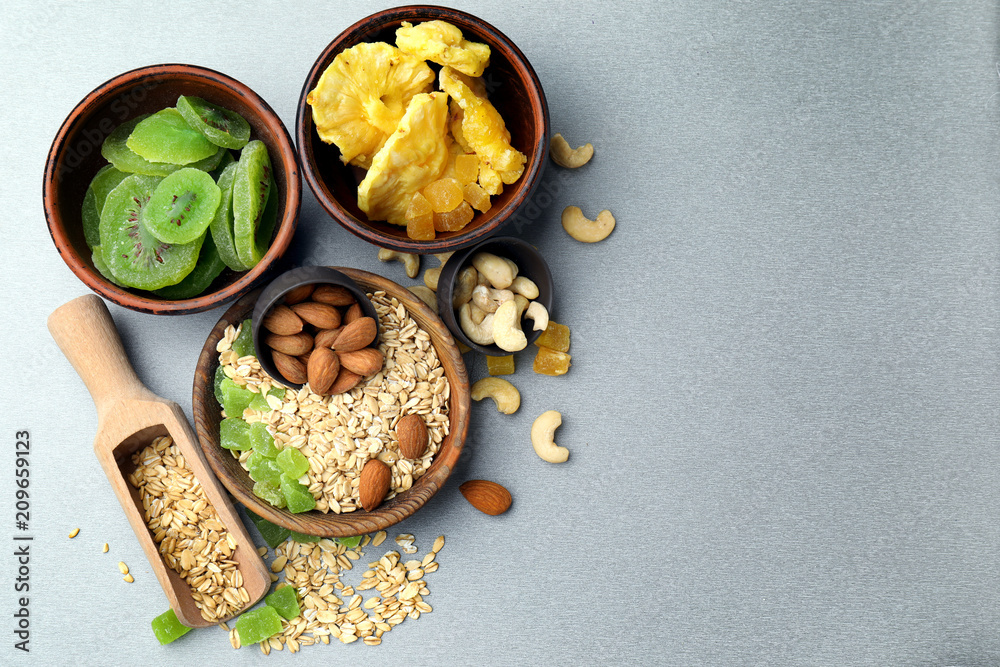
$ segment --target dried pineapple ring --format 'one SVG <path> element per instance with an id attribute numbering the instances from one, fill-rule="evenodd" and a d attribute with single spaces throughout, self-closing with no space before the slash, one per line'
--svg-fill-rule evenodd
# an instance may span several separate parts
<path id="1" fill-rule="evenodd" d="M 461 30 L 452 24 L 439 20 L 432 20 L 413 26 L 405 21 L 396 32 L 396 46 L 402 51 L 444 66 L 449 66 L 464 74 L 474 77 L 480 77 L 489 64 L 490 54 L 490 47 L 482 43 L 471 42 L 463 38 Z"/>
<path id="2" fill-rule="evenodd" d="M 498 173 L 503 183 L 509 184 L 515 182 L 523 172 L 527 157 L 512 147 L 510 143 L 510 135 L 501 116 L 489 101 L 476 95 L 473 81 L 462 74 L 448 67 L 442 67 L 439 77 L 441 88 L 458 103 L 462 110 L 461 132 L 466 142 L 482 160 Z"/>
<path id="3" fill-rule="evenodd" d="M 371 220 L 384 220 L 392 224 L 407 226 L 405 214 L 413 194 L 441 176 L 448 164 L 451 155 L 447 130 L 448 111 L 447 96 L 439 92 L 415 95 L 411 100 L 397 128 L 373 158 L 368 172 L 358 189 L 358 204 Z"/>
<path id="4" fill-rule="evenodd" d="M 315 89 L 308 94 L 307 103 L 312 106 L 313 119 L 319 136 L 324 142 L 336 144 L 342 153 L 341 161 L 366 168 L 370 167 L 372 159 L 396 128 L 412 98 L 417 94 L 429 92 L 433 88 L 434 73 L 423 60 L 405 53 L 386 43 L 377 42 L 359 44 L 340 53 L 322 75 Z"/>

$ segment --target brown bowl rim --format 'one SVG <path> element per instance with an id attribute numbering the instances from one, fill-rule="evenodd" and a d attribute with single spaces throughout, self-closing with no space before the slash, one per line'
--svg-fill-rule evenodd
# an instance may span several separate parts
<path id="1" fill-rule="evenodd" d="M 411 516 L 442 488 L 457 464 L 468 433 L 471 408 L 469 380 L 462 356 L 451 333 L 435 312 L 406 289 L 389 279 L 361 270 L 342 267 L 330 267 L 349 276 L 363 288 L 382 290 L 399 300 L 410 313 L 420 315 L 422 328 L 435 327 L 444 344 L 434 346 L 440 358 L 448 358 L 454 370 L 450 375 L 446 370 L 450 385 L 449 411 L 450 429 L 429 469 L 409 490 L 382 504 L 372 512 L 362 510 L 341 514 L 314 511 L 298 514 L 275 508 L 252 494 L 236 482 L 224 457 L 235 460 L 229 452 L 218 445 L 218 436 L 210 426 L 207 408 L 217 405 L 212 389 L 215 368 L 218 364 L 216 345 L 223 335 L 227 324 L 243 317 L 251 311 L 260 290 L 246 294 L 227 309 L 210 333 L 199 357 L 194 378 L 192 406 L 195 430 L 203 453 L 213 471 L 232 496 L 250 510 L 275 524 L 304 534 L 325 537 L 347 537 L 383 530 Z"/>
<path id="2" fill-rule="evenodd" d="M 547 101 L 539 78 L 525 55 L 505 34 L 483 19 L 460 10 L 434 5 L 405 5 L 377 12 L 358 21 L 343 31 L 324 49 L 311 68 L 300 93 L 295 122 L 296 143 L 305 181 L 324 210 L 340 225 L 356 236 L 374 245 L 402 252 L 421 254 L 441 253 L 465 248 L 493 235 L 514 218 L 517 211 L 528 202 L 540 183 L 549 150 L 550 122 Z M 534 117 L 541 117 L 542 130 L 539 139 L 528 157 L 528 168 L 518 181 L 514 196 L 484 224 L 465 234 L 429 241 L 420 241 L 389 236 L 369 226 L 368 222 L 357 218 L 344 208 L 331 193 L 318 173 L 312 150 L 313 124 L 306 97 L 337 53 L 353 43 L 371 24 L 420 19 L 450 19 L 458 18 L 474 24 L 495 43 L 509 50 L 511 63 L 533 84 L 528 88 Z"/>
<path id="3" fill-rule="evenodd" d="M 301 204 L 302 185 L 297 153 L 287 128 L 270 105 L 252 89 L 234 78 L 210 68 L 180 63 L 165 63 L 136 68 L 115 76 L 96 87 L 77 104 L 63 122 L 55 136 L 47 154 L 43 183 L 43 203 L 48 230 L 58 252 L 71 271 L 93 291 L 119 306 L 150 314 L 190 314 L 212 309 L 253 289 L 265 276 L 271 265 L 285 253 L 295 232 Z M 279 223 L 277 235 L 260 263 L 227 286 L 214 292 L 183 300 L 161 300 L 138 295 L 105 280 L 89 268 L 67 237 L 59 209 L 56 171 L 57 157 L 64 151 L 67 135 L 80 119 L 91 114 L 112 98 L 120 87 L 147 79 L 156 80 L 174 75 L 197 77 L 230 89 L 248 101 L 277 138 L 282 167 L 286 173 L 285 215 Z"/>

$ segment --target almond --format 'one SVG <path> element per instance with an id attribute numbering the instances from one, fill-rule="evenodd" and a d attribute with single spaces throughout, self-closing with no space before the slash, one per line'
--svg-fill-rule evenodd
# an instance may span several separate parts
<path id="1" fill-rule="evenodd" d="M 354 388 L 362 380 L 362 376 L 347 369 L 342 365 L 337 377 L 328 392 L 332 395 L 341 394 Z"/>
<path id="2" fill-rule="evenodd" d="M 399 451 L 405 458 L 416 459 L 423 455 L 428 445 L 428 431 L 422 416 L 415 414 L 410 414 L 400 418 L 397 423 L 396 430 Z"/>
<path id="3" fill-rule="evenodd" d="M 364 315 L 359 303 L 354 303 L 346 312 L 343 317 L 343 323 L 346 325 L 362 317 Z"/>
<path id="4" fill-rule="evenodd" d="M 313 392 L 320 395 L 327 395 L 335 381 L 340 370 L 340 363 L 337 353 L 328 348 L 322 347 L 314 349 L 310 355 L 307 367 L 308 384 Z"/>
<path id="5" fill-rule="evenodd" d="M 307 300 L 313 293 L 315 286 L 314 284 L 306 284 L 292 289 L 285 294 L 284 299 L 286 305 L 293 305 Z"/>
<path id="6" fill-rule="evenodd" d="M 339 352 L 351 352 L 368 346 L 375 340 L 377 333 L 377 325 L 374 319 L 370 317 L 361 317 L 345 325 L 339 336 L 335 340 L 332 347 Z"/>
<path id="7" fill-rule="evenodd" d="M 390 468 L 379 459 L 370 459 L 364 466 L 360 475 L 358 491 L 361 504 L 366 511 L 372 511 L 381 503 L 389 489 L 392 475 Z"/>
<path id="8" fill-rule="evenodd" d="M 498 515 L 507 511 L 512 503 L 510 492 L 502 486 L 494 482 L 486 480 L 471 480 L 462 484 L 459 488 L 460 492 L 473 507 L 482 512 L 491 515 Z"/>
<path id="9" fill-rule="evenodd" d="M 342 326 L 334 329 L 324 329 L 317 332 L 315 338 L 315 347 L 323 347 L 332 348 L 334 342 L 344 328 Z"/>
<path id="10" fill-rule="evenodd" d="M 296 334 L 285 336 L 274 334 L 269 334 L 265 336 L 264 343 L 273 350 L 292 356 L 299 356 L 305 354 L 313 348 L 313 337 L 304 331 Z"/>
<path id="11" fill-rule="evenodd" d="M 273 351 L 272 356 L 275 366 L 282 377 L 287 381 L 294 384 L 303 384 L 307 382 L 307 375 L 306 366 L 297 358 L 282 353 L 278 351 Z"/>
<path id="12" fill-rule="evenodd" d="M 284 336 L 297 334 L 303 330 L 303 321 L 287 306 L 279 304 L 270 310 L 261 323 L 266 330 L 278 335 Z"/>
<path id="13" fill-rule="evenodd" d="M 379 350 L 372 348 L 363 348 L 359 350 L 339 353 L 340 361 L 342 366 L 364 377 L 367 377 L 377 372 L 382 368 L 384 360 L 383 354 Z"/>
<path id="14" fill-rule="evenodd" d="M 304 354 L 298 356 L 297 359 L 306 367 L 307 371 L 307 377 L 308 375 L 308 363 L 312 353 L 312 349 L 310 351 Z"/>
<path id="15" fill-rule="evenodd" d="M 291 308 L 298 317 L 320 329 L 333 329 L 340 326 L 341 320 L 340 312 L 334 307 L 329 305 L 310 301 L 292 305 Z"/>
<path id="16" fill-rule="evenodd" d="M 347 288 L 337 285 L 325 285 L 318 285 L 312 295 L 312 300 L 317 302 L 335 306 L 349 306 L 357 302 L 355 297 Z"/>

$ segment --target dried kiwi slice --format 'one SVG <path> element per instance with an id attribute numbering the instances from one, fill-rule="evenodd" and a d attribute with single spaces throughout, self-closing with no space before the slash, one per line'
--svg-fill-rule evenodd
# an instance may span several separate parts
<path id="1" fill-rule="evenodd" d="M 268 198 L 261 216 L 261 220 L 256 232 L 250 258 L 254 266 L 261 261 L 269 248 L 274 230 L 278 220 L 279 196 L 272 177 L 270 185 Z"/>
<path id="2" fill-rule="evenodd" d="M 166 108 L 144 119 L 137 124 L 126 140 L 126 146 L 140 157 L 152 162 L 162 162 L 180 165 L 187 165 L 211 157 L 218 151 L 218 147 L 207 139 L 204 135 L 191 127 L 176 108 Z"/>
<path id="3" fill-rule="evenodd" d="M 191 127 L 199 131 L 210 141 L 214 144 L 228 149 L 241 149 L 248 143 L 250 135 L 250 126 L 244 118 L 235 112 L 215 105 L 201 98 L 186 96 L 179 96 L 176 108 Z"/>
<path id="4" fill-rule="evenodd" d="M 89 185 L 85 195 L 81 213 L 85 240 L 91 249 L 100 244 L 99 228 L 101 212 L 108 194 L 129 175 L 116 169 L 111 165 L 105 165 L 96 174 Z"/>
<path id="5" fill-rule="evenodd" d="M 207 235 L 201 248 L 197 265 L 185 278 L 178 283 L 153 291 L 157 296 L 169 300 L 179 300 L 192 298 L 204 293 L 226 267 L 221 259 L 211 236 Z"/>
<path id="6" fill-rule="evenodd" d="M 172 244 L 188 244 L 203 236 L 216 213 L 221 197 L 221 191 L 209 174 L 198 169 L 184 168 L 164 178 L 156 188 L 143 213 L 142 222 L 149 233 L 162 242 Z"/>
<path id="7" fill-rule="evenodd" d="M 131 150 L 127 145 L 127 140 L 134 129 L 138 124 L 150 116 L 146 113 L 119 125 L 105 140 L 101 147 L 102 156 L 110 162 L 117 169 L 123 172 L 155 176 L 166 176 L 182 168 L 183 166 L 161 162 L 151 162 L 143 158 Z M 206 171 L 214 170 L 223 158 L 225 150 L 220 148 L 211 156 L 188 166 Z"/>
<path id="8" fill-rule="evenodd" d="M 92 247 L 92 262 L 94 266 L 104 278 L 115 285 L 122 286 L 111 272 L 104 259 L 101 246 L 99 244 Z"/>
<path id="9" fill-rule="evenodd" d="M 225 149 L 221 151 L 222 156 L 219 163 L 210 173 L 217 183 L 222 173 L 230 164 L 234 164 L 236 160 L 230 151 Z"/>
<path id="10" fill-rule="evenodd" d="M 147 232 L 141 220 L 145 207 L 161 179 L 156 177 L 133 175 L 125 179 L 109 194 L 101 216 L 100 233 L 103 258 L 114 277 L 121 284 L 138 289 L 153 290 L 178 283 L 195 268 L 203 239 L 188 244 L 174 245 L 162 243 Z"/>
<path id="11" fill-rule="evenodd" d="M 249 141 L 243 150 L 235 172 L 233 190 L 234 240 L 239 260 L 251 269 L 256 264 L 254 260 L 256 235 L 270 190 L 272 168 L 266 147 L 260 140 Z"/>
<path id="12" fill-rule="evenodd" d="M 239 259 L 234 242 L 233 233 L 233 214 L 232 201 L 233 183 L 236 170 L 236 163 L 234 162 L 224 169 L 218 180 L 218 185 L 221 191 L 221 199 L 215 215 L 210 225 L 210 232 L 222 261 L 231 269 L 235 271 L 245 271 L 249 268 Z"/>

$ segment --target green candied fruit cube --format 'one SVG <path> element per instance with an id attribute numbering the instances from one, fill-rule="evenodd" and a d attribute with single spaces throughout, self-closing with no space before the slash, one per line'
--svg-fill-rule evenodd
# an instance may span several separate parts
<path id="1" fill-rule="evenodd" d="M 246 461 L 249 476 L 256 482 L 263 482 L 276 485 L 280 484 L 281 470 L 277 465 L 274 460 L 266 457 L 255 451 Z"/>
<path id="2" fill-rule="evenodd" d="M 216 371 L 214 377 L 213 386 L 214 394 L 221 407 L 223 405 L 224 399 L 221 386 L 224 380 L 228 379 L 224 372 L 224 367 L 221 365 L 216 368 Z"/>
<path id="3" fill-rule="evenodd" d="M 362 535 L 357 535 L 357 536 L 338 538 L 335 540 L 347 548 L 351 549 L 358 546 L 362 539 Z"/>
<path id="4" fill-rule="evenodd" d="M 257 392 L 251 400 L 248 407 L 251 409 L 263 412 L 269 411 L 272 409 L 267 403 L 265 395 L 258 393 Z"/>
<path id="5" fill-rule="evenodd" d="M 276 462 L 283 472 L 292 478 L 297 479 L 309 471 L 310 467 L 308 459 L 297 449 L 293 447 L 286 447 L 277 454 Z"/>
<path id="6" fill-rule="evenodd" d="M 220 387 L 223 398 L 222 405 L 226 412 L 227 417 L 242 418 L 244 410 L 248 407 L 255 394 L 239 386 L 229 378 L 225 378 L 221 383 Z"/>
<path id="7" fill-rule="evenodd" d="M 297 617 L 301 614 L 298 597 L 295 588 L 292 586 L 287 585 L 277 589 L 265 597 L 265 604 L 272 607 L 278 612 L 278 614 L 287 620 L 291 620 Z"/>
<path id="8" fill-rule="evenodd" d="M 318 536 L 309 535 L 302 533 L 294 531 L 290 531 L 290 537 L 293 541 L 301 543 L 314 543 L 319 542 L 322 538 Z"/>
<path id="9" fill-rule="evenodd" d="M 274 483 L 266 482 L 256 481 L 252 490 L 254 495 L 264 500 L 276 508 L 282 508 L 286 506 L 286 499 L 279 485 Z"/>
<path id="10" fill-rule="evenodd" d="M 234 417 L 230 417 L 220 421 L 220 445 L 224 448 L 234 450 L 247 450 L 251 449 L 252 445 L 250 438 L 250 425 L 241 419 Z"/>
<path id="11" fill-rule="evenodd" d="M 251 355 L 256 356 L 255 349 L 253 345 L 252 334 L 252 326 L 251 319 L 244 320 L 241 326 L 240 332 L 233 342 L 231 349 L 236 352 L 239 357 Z"/>
<path id="12" fill-rule="evenodd" d="M 295 479 L 285 474 L 280 475 L 280 487 L 287 503 L 288 510 L 293 513 L 301 513 L 314 509 L 316 502 L 314 498 L 307 488 Z"/>
<path id="13" fill-rule="evenodd" d="M 274 396 L 279 399 L 283 399 L 286 393 L 286 389 L 272 385 L 272 386 L 267 393 L 267 395 Z"/>
<path id="14" fill-rule="evenodd" d="M 152 619 L 151 624 L 154 635 L 161 645 L 169 644 L 189 632 L 192 629 L 180 623 L 172 609 L 168 609 L 167 611 Z"/>
<path id="15" fill-rule="evenodd" d="M 281 527 L 254 513 L 246 509 L 247 516 L 255 526 L 266 544 L 272 549 L 282 543 L 289 538 L 290 533 L 289 529 Z"/>
<path id="16" fill-rule="evenodd" d="M 273 607 L 266 605 L 242 614 L 236 621 L 236 629 L 239 636 L 241 645 L 246 646 L 263 641 L 281 632 L 282 628 L 281 618 L 278 613 Z"/>
<path id="17" fill-rule="evenodd" d="M 250 426 L 250 438 L 254 451 L 269 459 L 273 459 L 278 455 L 280 450 L 276 446 L 274 438 L 267 430 L 266 426 L 262 423 L 257 422 Z"/>

